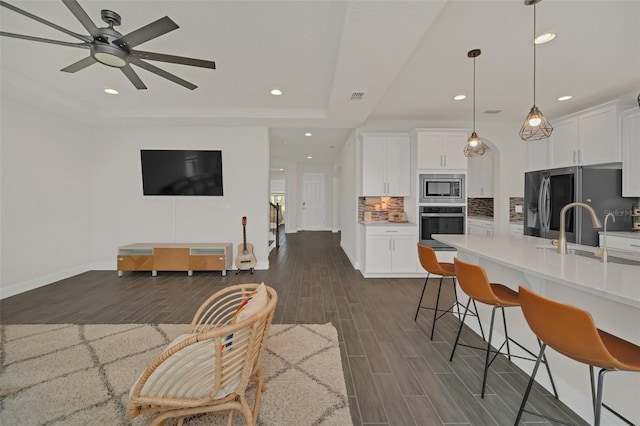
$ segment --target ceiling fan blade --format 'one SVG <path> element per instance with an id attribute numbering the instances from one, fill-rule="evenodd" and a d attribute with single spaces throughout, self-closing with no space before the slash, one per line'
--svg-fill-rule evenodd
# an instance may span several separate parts
<path id="1" fill-rule="evenodd" d="M 159 53 L 135 50 L 130 51 L 130 57 L 134 57 L 140 59 L 157 61 L 192 66 L 215 69 L 215 61 L 210 61 L 197 59 L 164 54 Z"/>
<path id="2" fill-rule="evenodd" d="M 75 33 L 69 30 L 51 22 L 39 17 L 19 8 L 8 3 L 4 1 L 0 1 L 0 5 L 29 18 L 48 26 L 80 40 L 89 43 L 93 41 L 90 37 L 83 35 Z"/>
<path id="3" fill-rule="evenodd" d="M 66 46 L 73 47 L 88 49 L 91 47 L 88 43 L 74 43 L 55 40 L 19 34 L 11 33 L 0 31 L 0 36 L 5 36 L 14 38 L 46 43 Z"/>
<path id="4" fill-rule="evenodd" d="M 138 90 L 142 90 L 147 89 L 146 85 L 144 84 L 137 74 L 129 64 L 128 64 L 120 69 L 122 70 L 122 71 L 125 75 Z"/>
<path id="5" fill-rule="evenodd" d="M 157 37 L 179 28 L 179 26 L 172 20 L 166 16 L 149 24 L 131 32 L 113 41 L 114 44 L 120 47 L 128 48 L 130 49 L 138 45 Z"/>
<path id="6" fill-rule="evenodd" d="M 70 73 L 74 73 L 87 67 L 97 62 L 93 57 L 89 56 L 85 58 L 72 64 L 62 69 L 61 70 L 61 71 Z"/>
<path id="7" fill-rule="evenodd" d="M 130 57 L 130 62 L 144 69 L 171 81 L 191 90 L 194 90 L 197 86 L 168 72 L 148 63 L 136 58 Z"/>
<path id="8" fill-rule="evenodd" d="M 93 37 L 97 37 L 99 35 L 99 31 L 97 27 L 85 11 L 76 0 L 62 0 L 67 7 L 83 26 Z"/>

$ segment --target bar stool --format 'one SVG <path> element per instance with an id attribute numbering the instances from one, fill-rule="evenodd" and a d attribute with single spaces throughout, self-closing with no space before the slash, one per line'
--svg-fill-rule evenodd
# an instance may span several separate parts
<path id="1" fill-rule="evenodd" d="M 597 328 L 590 313 L 574 306 L 564 304 L 548 299 L 520 286 L 519 290 L 522 309 L 527 322 L 542 343 L 536 363 L 524 395 L 515 423 L 517 426 L 524 412 L 554 421 L 558 420 L 524 409 L 538 368 L 547 346 L 576 361 L 589 365 L 594 416 L 594 425 L 599 426 L 602 406 L 629 424 L 632 423 L 602 403 L 604 376 L 608 371 L 621 371 L 640 372 L 640 347 Z M 594 376 L 594 367 L 600 368 L 596 392 Z"/>
<path id="2" fill-rule="evenodd" d="M 455 306 L 457 309 L 458 316 L 460 316 L 460 304 L 457 297 L 456 280 L 453 263 L 439 262 L 435 251 L 433 248 L 419 244 L 417 244 L 419 258 L 421 265 L 427 272 L 427 276 L 425 280 L 418 306 L 413 320 L 416 321 L 420 309 L 434 310 L 430 339 L 433 340 L 435 325 L 436 321 L 448 312 L 452 312 Z M 435 308 L 422 306 L 423 299 L 429 278 L 431 274 L 440 276 Z M 443 280 L 445 277 L 452 278 L 455 301 L 448 309 L 439 309 L 439 302 Z M 478 320 L 484 339 L 484 334 L 479 319 Z"/>
<path id="3" fill-rule="evenodd" d="M 471 300 L 493 306 L 492 311 L 489 334 L 486 349 L 458 343 L 466 315 L 466 310 L 463 316 L 451 354 L 450 359 L 452 362 L 457 345 L 486 350 L 481 398 L 484 398 L 489 367 L 498 355 L 503 354 L 501 351 L 506 344 L 506 355 L 510 361 L 512 357 L 533 361 L 537 358 L 528 358 L 511 354 L 509 342 L 513 343 L 533 357 L 536 355 L 508 336 L 507 326 L 504 308 L 520 306 L 519 293 L 501 284 L 490 283 L 484 270 L 481 266 L 469 264 L 454 257 L 454 267 L 459 285 L 469 298 L 467 305 L 467 311 Z M 497 351 L 491 349 L 495 314 L 499 308 L 502 312 L 505 340 Z M 554 393 L 557 399 L 557 391 L 545 356 L 543 354 L 543 360 L 549 376 Z M 490 358 L 493 351 L 494 357 Z"/>

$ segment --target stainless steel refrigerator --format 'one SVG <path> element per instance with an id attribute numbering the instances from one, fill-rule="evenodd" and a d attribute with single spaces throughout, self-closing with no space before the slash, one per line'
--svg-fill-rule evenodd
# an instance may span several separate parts
<path id="1" fill-rule="evenodd" d="M 622 198 L 622 173 L 620 168 L 582 167 L 577 166 L 524 173 L 525 175 L 524 234 L 555 240 L 559 235 L 560 211 L 566 204 L 573 202 L 582 202 L 591 206 L 602 221 L 607 213 L 612 211 L 617 221 L 608 221 L 607 230 L 627 231 L 631 230 L 631 206 L 638 203 L 638 198 Z M 575 207 L 566 212 L 566 241 L 594 247 L 598 245 L 598 232 L 603 229 L 593 229 L 589 212 L 580 207 Z"/>

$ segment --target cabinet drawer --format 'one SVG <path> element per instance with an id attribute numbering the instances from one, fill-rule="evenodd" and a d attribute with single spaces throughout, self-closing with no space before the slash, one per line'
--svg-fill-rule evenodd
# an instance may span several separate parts
<path id="1" fill-rule="evenodd" d="M 607 248 L 612 249 L 631 251 L 635 252 L 640 253 L 640 239 L 628 238 L 607 235 Z M 603 237 L 604 236 L 600 235 L 600 246 L 602 246 L 603 241 Z"/>
<path id="2" fill-rule="evenodd" d="M 417 236 L 417 226 L 366 226 L 366 236 L 396 236 L 400 235 L 407 236 Z"/>
<path id="3" fill-rule="evenodd" d="M 225 256 L 217 255 L 193 255 L 189 257 L 189 270 L 193 271 L 214 270 L 222 270 L 226 269 Z"/>
<path id="4" fill-rule="evenodd" d="M 153 256 L 149 255 L 119 255 L 117 258 L 117 271 L 151 271 L 153 268 Z"/>
<path id="5" fill-rule="evenodd" d="M 153 270 L 160 271 L 183 271 L 188 270 L 190 248 L 154 248 L 153 265 Z"/>

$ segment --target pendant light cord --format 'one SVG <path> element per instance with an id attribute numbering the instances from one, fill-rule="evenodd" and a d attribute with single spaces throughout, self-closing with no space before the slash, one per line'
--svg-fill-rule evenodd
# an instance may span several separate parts
<path id="1" fill-rule="evenodd" d="M 534 3 L 533 6 L 534 11 L 533 28 L 533 40 L 534 44 L 533 61 L 533 101 L 534 107 L 536 104 L 536 45 L 535 41 L 536 35 L 536 3 Z"/>
<path id="2" fill-rule="evenodd" d="M 474 57 L 473 60 L 474 67 L 473 68 L 473 132 L 475 132 L 476 114 L 476 62 L 476 57 Z"/>

